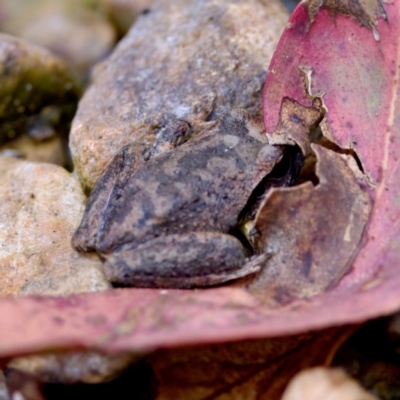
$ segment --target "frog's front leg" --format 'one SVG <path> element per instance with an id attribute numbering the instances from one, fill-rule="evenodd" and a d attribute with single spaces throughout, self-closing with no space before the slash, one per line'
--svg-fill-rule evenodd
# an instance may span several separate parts
<path id="1" fill-rule="evenodd" d="M 128 245 L 110 255 L 106 255 L 105 272 L 111 282 L 119 284 L 139 287 L 188 288 L 209 286 L 218 284 L 242 277 L 257 272 L 268 257 L 264 255 L 250 259 L 246 258 L 243 246 L 238 239 L 230 235 L 210 232 L 196 232 L 194 233 L 170 235 L 156 238 L 134 248 L 130 249 Z"/>
<path id="2" fill-rule="evenodd" d="M 74 248 L 79 251 L 89 251 L 96 248 L 97 237 L 101 234 L 105 220 L 106 210 L 116 202 L 120 197 L 133 172 L 141 162 L 141 151 L 137 145 L 133 144 L 124 146 L 114 157 L 97 181 L 89 197 L 80 225 L 73 235 L 71 243 Z"/>
<path id="3" fill-rule="evenodd" d="M 114 209 L 122 195 L 125 187 L 134 172 L 142 161 L 142 153 L 138 144 L 134 143 L 125 146 L 116 154 L 97 181 L 89 197 L 81 223 L 77 230 L 74 234 L 71 242 L 73 247 L 79 251 L 88 251 L 96 249 L 98 238 L 101 238 L 109 219 L 110 210 Z M 189 137 L 191 130 L 190 124 L 182 120 L 176 119 L 171 119 L 166 124 L 159 132 L 150 156 L 154 157 L 179 145 Z"/>

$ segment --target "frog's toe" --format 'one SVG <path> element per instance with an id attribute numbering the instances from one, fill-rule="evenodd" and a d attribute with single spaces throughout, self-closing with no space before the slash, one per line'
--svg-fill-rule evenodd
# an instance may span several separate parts
<path id="1" fill-rule="evenodd" d="M 157 238 L 132 249 L 125 249 L 108 256 L 105 265 L 105 271 L 108 278 L 111 282 L 123 285 L 142 287 L 185 288 L 202 287 L 216 285 L 254 273 L 260 269 L 261 259 L 247 262 L 241 243 L 233 236 L 217 233 L 201 232 L 184 235 L 173 235 Z"/>

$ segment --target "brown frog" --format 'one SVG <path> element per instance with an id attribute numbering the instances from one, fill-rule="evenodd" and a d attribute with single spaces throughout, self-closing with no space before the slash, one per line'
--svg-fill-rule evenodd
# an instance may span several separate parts
<path id="1" fill-rule="evenodd" d="M 229 233 L 245 216 L 249 198 L 256 197 L 267 187 L 266 178 L 285 154 L 285 146 L 270 146 L 261 121 L 251 119 L 245 110 L 233 110 L 211 126 L 181 145 L 177 146 L 190 132 L 190 126 L 184 121 L 176 120 L 168 124 L 160 134 L 149 160 L 141 163 L 141 155 L 135 146 L 125 146 L 114 158 L 97 182 L 91 194 L 80 226 L 73 236 L 72 243 L 74 248 L 80 251 L 96 250 L 105 260 L 105 270 L 108 277 L 113 283 L 143 287 L 165 287 L 184 288 L 214 285 L 257 272 L 266 257 L 262 255 L 250 257 L 241 242 Z M 297 160 L 282 176 L 286 185 L 298 171 L 302 163 Z"/>

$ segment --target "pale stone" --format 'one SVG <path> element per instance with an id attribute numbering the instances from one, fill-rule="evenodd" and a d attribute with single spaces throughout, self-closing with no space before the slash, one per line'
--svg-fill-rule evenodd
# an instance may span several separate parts
<path id="1" fill-rule="evenodd" d="M 28 162 L 9 157 L 0 157 L 0 215 L 0 295 L 67 295 L 84 292 L 91 292 L 109 289 L 110 285 L 103 275 L 101 262 L 96 254 L 83 255 L 74 251 L 70 244 L 72 234 L 80 222 L 86 200 L 80 183 L 69 173 L 61 167 L 49 164 Z M 128 365 L 132 361 L 133 355 L 115 355 L 111 356 L 92 353 L 81 352 L 73 354 L 42 355 L 18 358 L 11 361 L 9 366 L 31 374 L 44 381 L 70 382 L 98 382 L 110 379 Z"/>
<path id="2" fill-rule="evenodd" d="M 123 355 L 119 354 L 109 355 L 105 355 L 93 352 L 75 352 L 77 353 L 57 354 L 52 354 L 44 356 L 32 356 L 16 358 L 9 363 L 8 367 L 17 369 L 33 375 L 46 382 L 61 382 L 70 384 L 79 382 L 92 383 L 99 383 L 113 378 L 130 364 L 134 360 L 134 356 L 127 354 Z"/>
<path id="3" fill-rule="evenodd" d="M 27 135 L 22 135 L 0 146 L 0 154 L 6 151 L 12 150 L 19 154 L 21 158 L 27 161 L 31 161 L 56 164 L 64 167 L 67 163 L 67 159 L 61 137 L 59 136 L 54 136 L 48 139 L 39 141 L 31 138 Z"/>
<path id="4" fill-rule="evenodd" d="M 289 384 L 284 393 L 281 400 L 368 400 L 377 400 L 377 398 L 368 392 L 359 385 L 357 381 L 347 376 L 345 372 L 339 368 L 331 369 L 320 367 L 303 371 L 296 375 Z"/>
<path id="5" fill-rule="evenodd" d="M 79 254 L 72 249 L 70 242 L 72 234 L 78 225 L 83 212 L 86 199 L 79 182 L 64 169 L 55 165 L 23 161 L 3 156 L 0 160 L 0 235 L 0 295 L 36 294 L 41 295 L 65 295 L 82 292 L 91 292 L 106 289 L 110 287 L 103 275 L 101 262 L 95 254 Z"/>
<path id="6" fill-rule="evenodd" d="M 0 21 L 2 31 L 9 33 L 49 49 L 66 61 L 68 65 L 74 68 L 82 75 L 87 74 L 89 68 L 112 48 L 116 40 L 116 33 L 112 25 L 107 21 L 106 16 L 99 7 L 99 1 L 87 2 L 80 0 L 29 0 L 3 0 L 2 11 L 7 17 Z"/>
<path id="7" fill-rule="evenodd" d="M 112 157 L 125 145 L 135 141 L 140 143 L 144 154 L 148 152 L 159 130 L 171 120 L 178 118 L 190 122 L 194 134 L 205 127 L 205 121 L 214 120 L 233 107 L 243 107 L 256 115 L 261 109 L 261 93 L 269 62 L 288 17 L 286 9 L 276 0 L 240 0 L 233 2 L 229 0 L 160 0 L 153 5 L 148 12 L 141 14 L 126 37 L 121 41 L 112 55 L 94 70 L 93 83 L 80 102 L 73 124 L 70 137 L 70 146 L 76 174 L 87 187 L 91 188 Z"/>

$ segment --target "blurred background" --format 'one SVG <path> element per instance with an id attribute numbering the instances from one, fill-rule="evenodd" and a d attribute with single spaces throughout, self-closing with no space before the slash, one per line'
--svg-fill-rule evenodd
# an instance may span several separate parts
<path id="1" fill-rule="evenodd" d="M 0 70 L 0 152 L 10 152 L 27 160 L 54 163 L 72 169 L 68 146 L 68 136 L 72 119 L 76 111 L 77 103 L 89 82 L 94 65 L 105 59 L 112 51 L 117 42 L 125 35 L 139 15 L 150 11 L 155 0 L 0 0 L 0 59 L 8 61 L 9 69 Z M 284 5 L 290 13 L 299 1 L 295 0 L 283 0 Z"/>
<path id="2" fill-rule="evenodd" d="M 84 81 L 91 66 L 100 59 L 108 54 L 117 41 L 126 33 L 139 14 L 151 8 L 153 0 L 4 0 L 0 0 L 0 31 L 25 39 L 45 47 L 64 59 L 73 70 L 79 80 Z M 296 0 L 283 0 L 284 5 L 291 13 L 298 1 Z"/>

